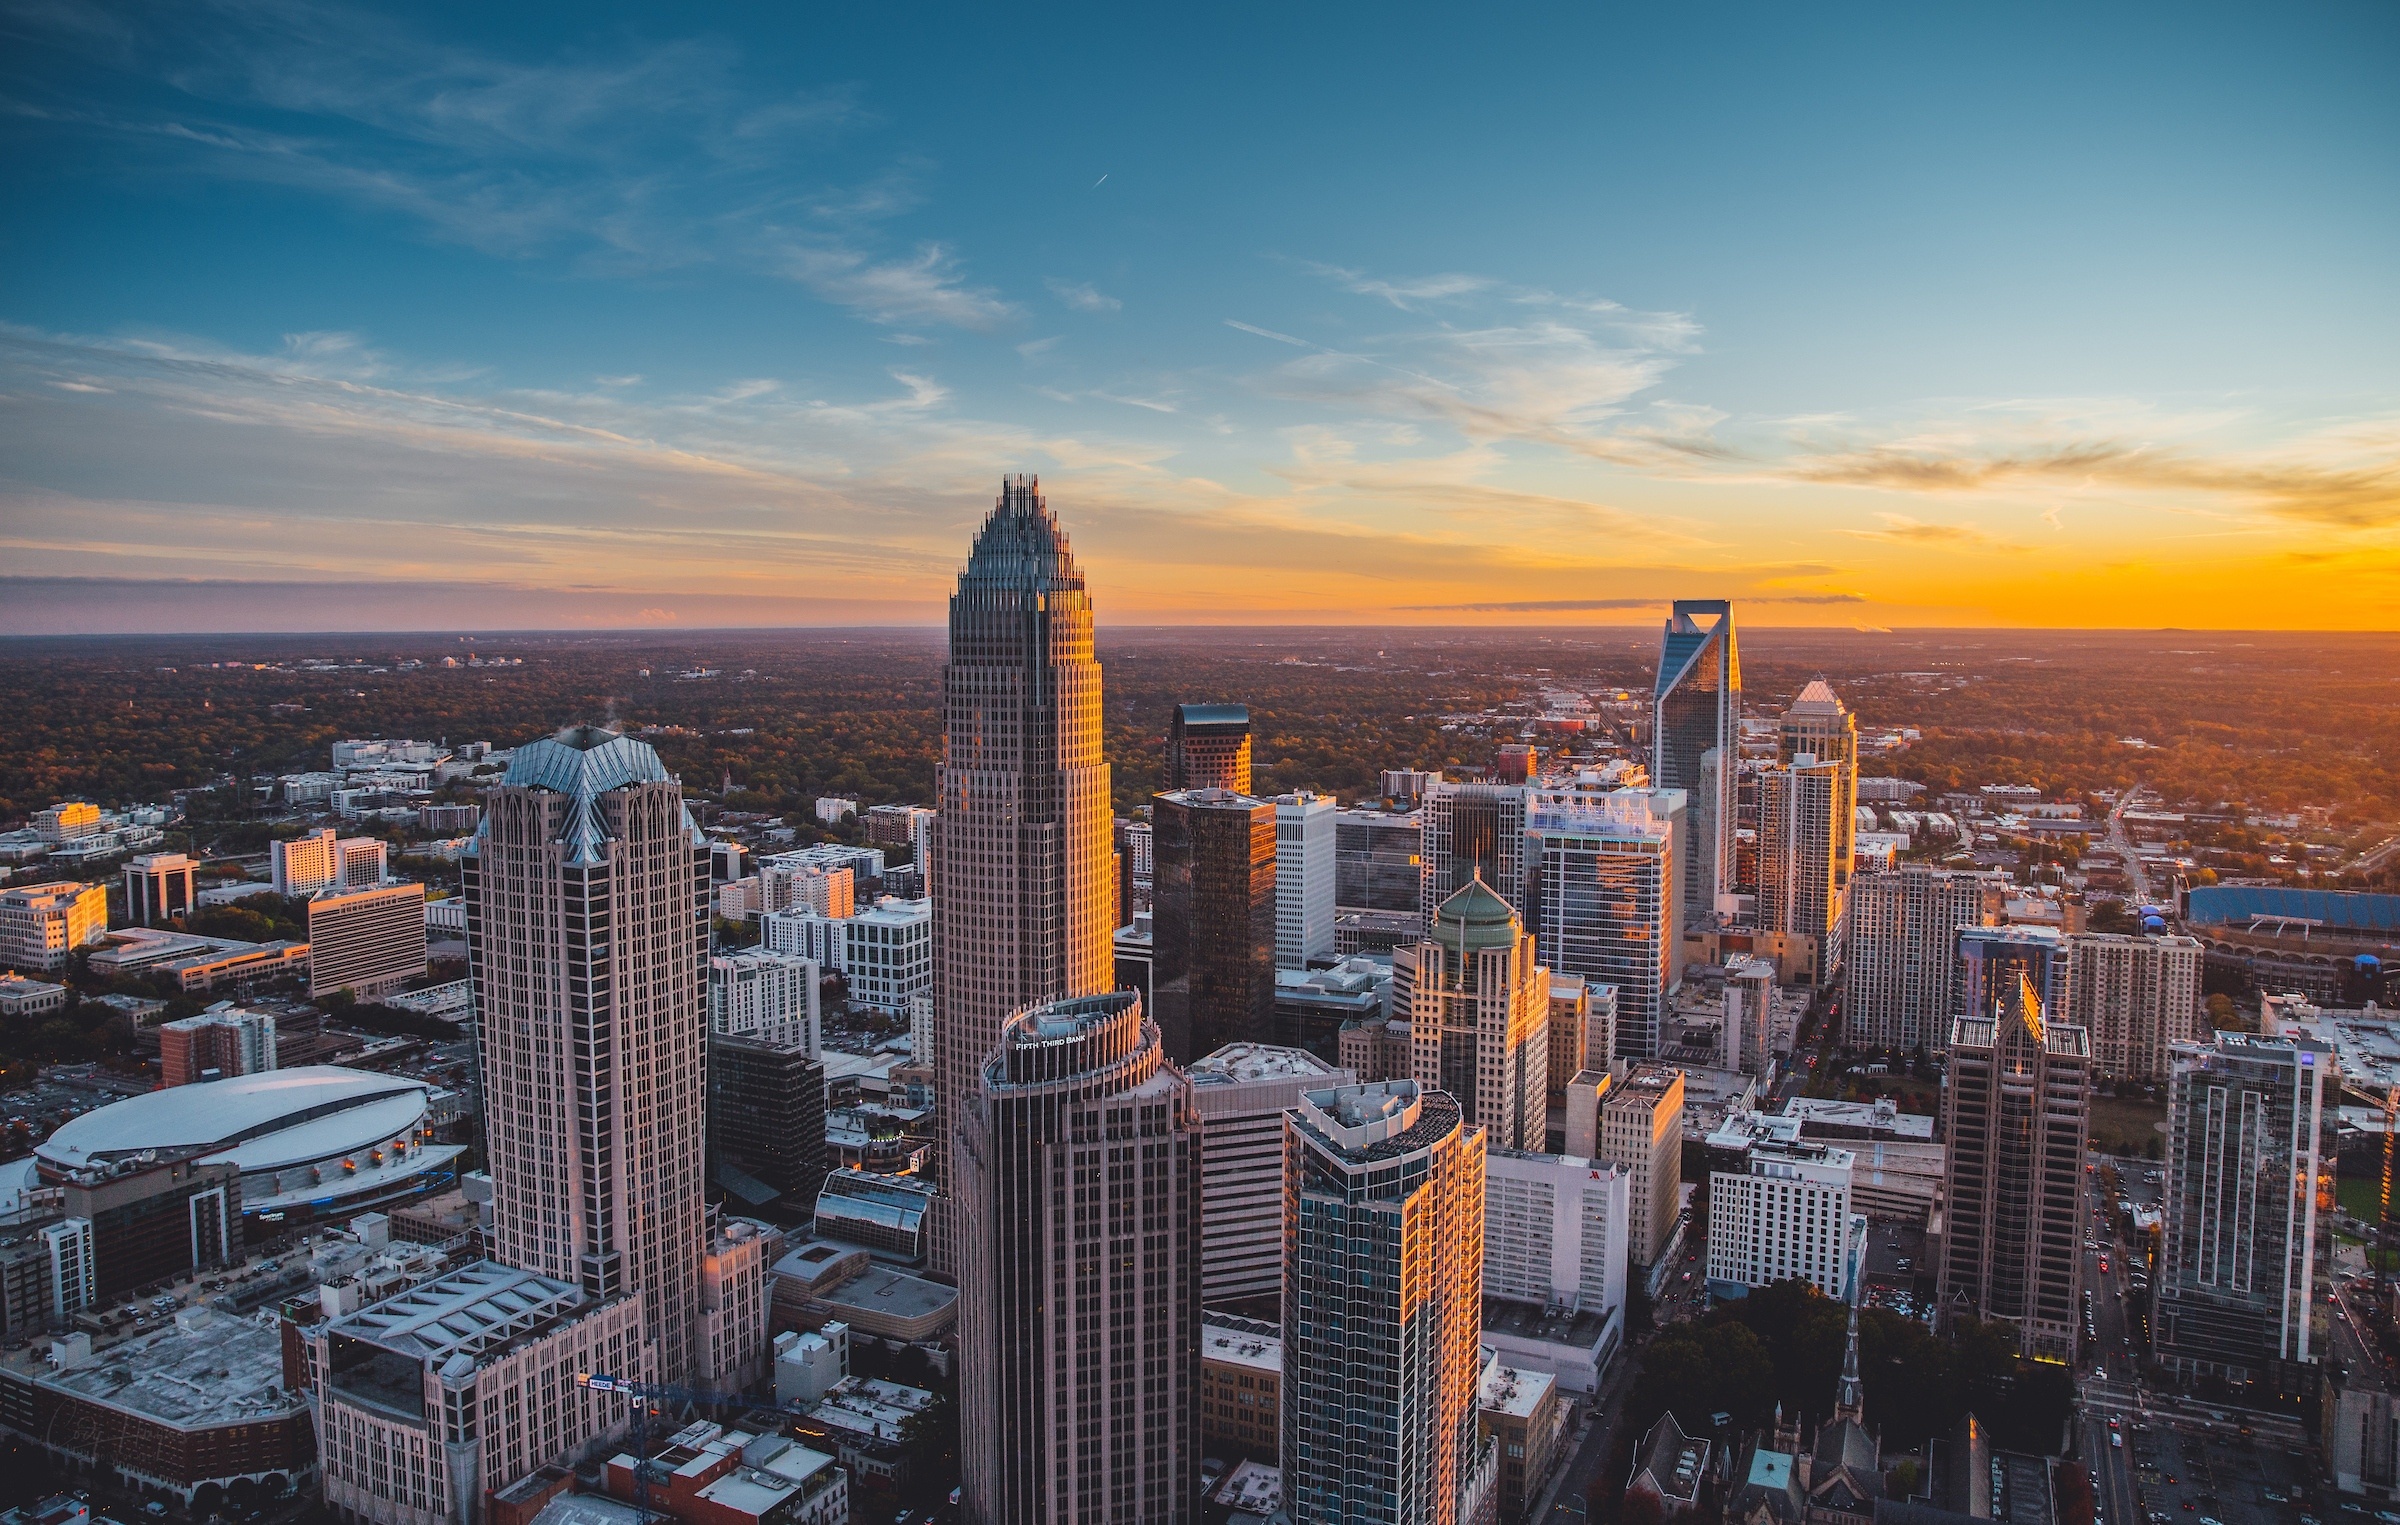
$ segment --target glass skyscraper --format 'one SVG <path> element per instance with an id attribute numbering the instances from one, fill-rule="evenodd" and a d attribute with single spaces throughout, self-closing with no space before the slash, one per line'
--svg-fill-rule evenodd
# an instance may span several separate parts
<path id="1" fill-rule="evenodd" d="M 1682 907 L 1678 889 L 1684 795 L 1677 790 L 1566 788 L 1535 788 L 1530 794 L 1527 840 L 1537 855 L 1534 926 L 1537 943 L 1549 968 L 1616 989 L 1616 1052 L 1621 1058 L 1644 1059 L 1657 1055 L 1663 1008 L 1680 966 Z"/>
<path id="2" fill-rule="evenodd" d="M 1690 796 L 1692 849 L 1681 869 L 1681 898 L 1687 923 L 1715 914 L 1717 896 L 1732 890 L 1742 690 L 1735 626 L 1728 600 L 1677 600 L 1664 629 L 1654 691 L 1651 781 L 1656 787 L 1685 790 Z M 1705 766 L 1711 751 L 1718 754 L 1715 768 Z M 1714 616 L 1714 623 L 1704 627 L 1698 620 Z"/>

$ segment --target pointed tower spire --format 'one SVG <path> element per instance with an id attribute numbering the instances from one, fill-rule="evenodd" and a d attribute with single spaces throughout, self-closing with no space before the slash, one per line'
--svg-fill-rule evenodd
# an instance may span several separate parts
<path id="1" fill-rule="evenodd" d="M 1860 1374 L 1859 1339 L 1859 1304 L 1855 1299 L 1850 1303 L 1845 1354 L 1834 1414 L 1835 1420 L 1846 1418 L 1863 1424 L 1863 1386 Z"/>

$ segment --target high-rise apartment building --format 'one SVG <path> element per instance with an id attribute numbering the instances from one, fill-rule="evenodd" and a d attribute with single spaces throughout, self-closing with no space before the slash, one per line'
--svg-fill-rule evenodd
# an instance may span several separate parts
<path id="1" fill-rule="evenodd" d="M 411 882 L 346 891 L 321 889 L 310 898 L 307 908 L 311 997 L 319 999 L 345 989 L 362 998 L 386 993 L 425 973 L 428 964 L 424 884 Z"/>
<path id="2" fill-rule="evenodd" d="M 1278 805 L 1228 790 L 1208 788 L 1162 793 L 1152 798 L 1154 841 L 1152 914 L 1154 1014 L 1171 1059 L 1181 1065 L 1230 1042 L 1265 1042 L 1273 1036 L 1278 898 Z"/>
<path id="3" fill-rule="evenodd" d="M 1855 1047 L 1939 1048 L 1959 1011 L 1957 934 L 1960 927 L 1996 925 L 2002 905 L 2003 884 L 1991 875 L 1908 864 L 1891 873 L 1863 874 L 1849 888 L 1843 985 L 1845 1037 Z"/>
<path id="4" fill-rule="evenodd" d="M 642 1372 L 675 1383 L 699 1376 L 699 1266 L 708 1243 L 703 1195 L 709 854 L 676 782 L 648 744 L 599 728 L 575 727 L 515 749 L 502 782 L 486 792 L 483 830 L 463 863 L 492 1189 L 491 1245 L 496 1259 L 580 1289 L 599 1303 L 624 1293 L 641 1301 Z"/>
<path id="5" fill-rule="evenodd" d="M 1453 1525 L 1475 1518 L 1495 1468 L 1478 1444 L 1477 1402 L 1485 1197 L 1484 1139 L 1451 1095 L 1405 1080 L 1306 1092 L 1288 1117 L 1282 1461 L 1285 1505 L 1297 1525 L 1346 1525 L 1359 1520 L 1401 1525 Z"/>
<path id="6" fill-rule="evenodd" d="M 291 839 L 270 843 L 271 880 L 276 894 L 294 897 L 308 895 L 322 889 L 364 889 L 381 883 L 386 875 L 386 844 L 379 839 L 365 837 L 343 838 L 331 826 Z"/>
<path id="7" fill-rule="evenodd" d="M 1183 703 L 1174 708 L 1166 741 L 1165 776 L 1168 791 L 1213 788 L 1244 794 L 1251 793 L 1252 738 L 1249 713 L 1245 705 Z"/>
<path id="8" fill-rule="evenodd" d="M 184 853 L 160 853 L 135 856 L 122 871 L 128 924 L 162 928 L 174 917 L 188 913 L 196 903 L 195 875 L 197 864 Z"/>
<path id="9" fill-rule="evenodd" d="M 1680 1226 L 1681 1153 L 1683 1132 L 1684 1076 L 1680 1068 L 1644 1063 L 1599 1092 L 1597 1159 L 1625 1167 L 1629 1177 L 1630 1259 L 1646 1271 L 1670 1253 Z"/>
<path id="10" fill-rule="evenodd" d="M 1272 1321 L 1279 1317 L 1282 1280 L 1285 1145 L 1284 1116 L 1303 1092 L 1354 1083 L 1356 1076 L 1302 1049 L 1240 1042 L 1214 1051 L 1186 1068 L 1203 1126 L 1200 1236 L 1202 1302 L 1206 1307 Z"/>
<path id="11" fill-rule="evenodd" d="M 1067 537 L 1039 495 L 1037 478 L 1006 478 L 999 500 L 979 531 L 949 608 L 949 657 L 943 675 L 944 743 L 933 843 L 942 892 L 932 906 L 935 1069 L 949 1165 L 954 1165 L 958 1108 L 971 1093 L 1010 1013 L 1050 999 L 1099 993 L 1114 987 L 1114 900 L 1110 775 L 1102 743 L 1102 672 L 1092 652 L 1092 607 Z M 943 1273 L 955 1267 L 947 1204 L 937 1215 L 933 1263 Z M 969 1405 L 961 1416 L 969 1431 L 992 1420 Z"/>
<path id="12" fill-rule="evenodd" d="M 844 975 L 851 1002 L 892 1014 L 907 1013 L 911 1000 L 932 990 L 935 970 L 935 905 L 928 899 L 908 900 L 887 896 L 854 915 L 831 916 L 801 909 L 761 916 L 761 947 L 815 961 L 821 969 Z"/>
<path id="13" fill-rule="evenodd" d="M 1552 969 L 1615 988 L 1616 1054 L 1640 1060 L 1657 1054 L 1663 1013 L 1680 969 L 1682 910 L 1677 890 L 1683 796 L 1679 791 L 1575 786 L 1537 788 L 1530 793 L 1527 840 L 1536 856 L 1533 917 L 1538 944 Z"/>
<path id="14" fill-rule="evenodd" d="M 2206 1026 L 2201 985 L 2205 949 L 2198 940 L 2187 936 L 2102 934 L 2085 932 L 2066 939 L 2066 1003 L 2070 1018 L 2089 1032 L 2096 1064 L 2103 1077 L 2155 1082 L 2167 1078 L 2174 1044 L 2204 1041 Z"/>
<path id="15" fill-rule="evenodd" d="M 106 885 L 57 881 L 0 890 L 0 967 L 41 974 L 66 968 L 74 951 L 100 939 L 109 928 Z"/>
<path id="16" fill-rule="evenodd" d="M 1131 991 L 1039 1003 L 1007 1021 L 959 1123 L 955 1192 L 970 1200 L 961 1247 L 961 1454 L 966 1518 L 980 1525 L 1116 1520 L 1194 1522 L 1198 1516 L 1201 1127 L 1189 1082 L 1166 1058 L 1159 1031 Z"/>
<path id="17" fill-rule="evenodd" d="M 760 946 L 712 954 L 708 966 L 708 1012 L 710 1033 L 800 1046 L 808 1058 L 816 1058 L 821 1050 L 820 966 L 810 959 Z"/>
<path id="18" fill-rule="evenodd" d="M 1756 852 L 1756 917 L 1759 928 L 1792 937 L 1801 951 L 1803 977 L 1813 984 L 1827 984 L 1840 964 L 1846 887 L 1850 877 L 1844 865 L 1850 822 L 1844 800 L 1852 791 L 1852 781 L 1841 764 L 1802 752 L 1789 761 L 1760 767 L 1751 776 L 1757 799 Z"/>
<path id="19" fill-rule="evenodd" d="M 1492 1146 L 1539 1150 L 1544 1142 L 1547 1113 L 1549 971 L 1536 959 L 1534 939 L 1509 904 L 1477 878 L 1448 897 L 1435 912 L 1428 940 L 1394 950 L 1393 1014 L 1409 1023 L 1412 1070 L 1421 1087 L 1448 1092 L 1465 1106 L 1468 1125 L 1485 1130 Z"/>
<path id="20" fill-rule="evenodd" d="M 1858 742 L 1855 718 L 1821 677 L 1807 684 L 1779 720 L 1777 761 L 1788 766 L 1805 756 L 1820 764 L 1833 764 L 1839 769 L 1832 809 L 1835 832 L 1832 850 L 1837 888 L 1846 888 L 1851 877 L 1855 854 Z"/>
<path id="21" fill-rule="evenodd" d="M 2035 987 L 2022 977 L 2013 990 L 1995 992 L 1992 1008 L 1955 1019 L 1949 1041 L 1949 1074 L 1943 1097 L 1943 1135 L 1949 1147 L 1943 1192 L 1948 1220 L 1936 1289 L 1942 1313 L 2008 1323 L 2016 1327 L 2023 1354 L 2072 1361 L 2076 1357 L 2080 1319 L 2085 1154 L 2092 1064 L 2087 1034 L 2079 1027 L 2047 1020 Z"/>
<path id="22" fill-rule="evenodd" d="M 1337 802 L 1331 797 L 1304 791 L 1276 796 L 1276 867 L 1277 875 L 1275 965 L 1278 969 L 1305 970 L 1312 959 L 1330 960 L 1334 956 L 1337 876 Z"/>
<path id="23" fill-rule="evenodd" d="M 2210 1044 L 2178 1044 L 2173 1051 L 2168 1116 L 2167 1184 L 2154 1325 L 2156 1358 L 2173 1373 L 2232 1384 L 2258 1383 L 2277 1397 L 2302 1393 L 2299 1369 L 2319 1359 L 2310 1324 L 2317 1280 L 2318 1196 L 2331 1190 L 2333 1102 L 2338 1101 L 2339 1079 L 2331 1049 L 2314 1038 L 2262 1037 L 2218 1031 Z"/>
<path id="24" fill-rule="evenodd" d="M 1521 914 L 1526 910 L 1527 887 L 1527 829 L 1528 785 L 1437 781 L 1427 789 L 1418 811 L 1421 824 L 1419 904 L 1426 916 L 1460 889 L 1479 878 Z"/>
<path id="25" fill-rule="evenodd" d="M 1716 913 L 1718 895 L 1730 892 L 1734 876 L 1735 786 L 1741 727 L 1742 687 L 1735 626 L 1729 601 L 1677 600 L 1664 627 L 1653 698 L 1651 783 L 1658 788 L 1685 790 L 1690 797 L 1692 847 L 1681 868 L 1682 906 L 1686 919 L 1695 923 Z M 1703 774 L 1708 752 L 1718 753 L 1718 765 Z M 1704 627 L 1699 620 L 1713 616 L 1714 623 Z"/>

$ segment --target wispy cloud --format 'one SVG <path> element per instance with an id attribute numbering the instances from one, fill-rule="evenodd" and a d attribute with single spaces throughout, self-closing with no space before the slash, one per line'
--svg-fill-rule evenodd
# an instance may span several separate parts
<path id="1" fill-rule="evenodd" d="M 1916 547 L 1986 550 L 1998 549 L 2013 550 L 2022 548 L 2010 545 L 1972 525 L 1920 521 L 1910 516 L 1896 513 L 1879 514 L 1883 527 L 1872 529 L 1844 529 L 1842 533 L 1858 538 Z"/>
<path id="2" fill-rule="evenodd" d="M 1308 341 L 1291 335 L 1238 320 L 1229 318 L 1222 321 L 1225 325 L 1234 329 L 1300 348 L 1316 348 Z"/>
<path id="3" fill-rule="evenodd" d="M 789 251 L 785 271 L 823 298 L 851 308 L 878 323 L 935 322 L 973 330 L 989 330 L 1015 319 L 1018 310 L 987 287 L 970 285 L 960 271 L 955 256 L 944 245 L 928 243 L 906 258 L 879 261 L 858 249 L 836 244 L 802 245 Z"/>
<path id="4" fill-rule="evenodd" d="M 1430 304 L 1489 291 L 1496 283 L 1487 277 L 1461 273 L 1448 273 L 1412 278 L 1380 278 L 1355 269 L 1311 262 L 1305 267 L 1355 293 L 1380 299 L 1401 310 L 1414 312 Z"/>
<path id="5" fill-rule="evenodd" d="M 1074 310 L 1089 313 L 1114 313 L 1122 310 L 1123 302 L 1119 299 L 1101 292 L 1088 282 L 1070 282 L 1054 278 L 1045 282 L 1047 288 L 1060 303 Z"/>

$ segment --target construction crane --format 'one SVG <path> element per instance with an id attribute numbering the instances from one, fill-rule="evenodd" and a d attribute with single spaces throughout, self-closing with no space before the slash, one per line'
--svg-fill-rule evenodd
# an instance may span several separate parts
<path id="1" fill-rule="evenodd" d="M 785 1422 L 792 1416 L 779 1402 L 736 1394 L 718 1393 L 581 1371 L 575 1377 L 577 1386 L 596 1393 L 621 1394 L 634 1399 L 633 1429 L 635 1508 L 646 1516 L 649 1512 L 648 1462 L 649 1420 L 661 1408 L 688 1419 L 697 1412 L 728 1413 L 772 1413 Z"/>

